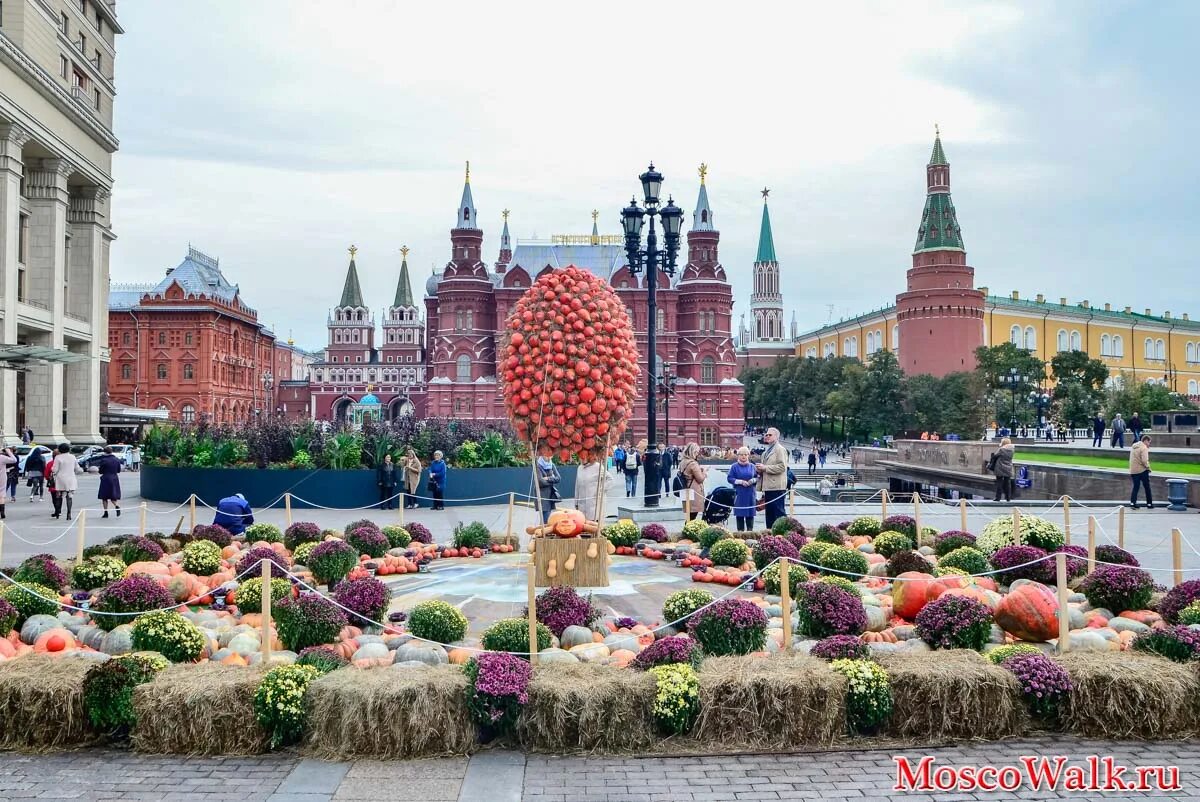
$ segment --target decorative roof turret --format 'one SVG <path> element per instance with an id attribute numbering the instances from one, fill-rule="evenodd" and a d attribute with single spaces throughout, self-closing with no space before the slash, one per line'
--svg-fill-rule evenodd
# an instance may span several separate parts
<path id="1" fill-rule="evenodd" d="M 361 289 L 355 262 L 356 246 L 352 245 L 348 249 L 350 256 L 350 260 L 340 301 L 339 307 L 344 308 L 350 307 L 365 308 Z"/>
<path id="2" fill-rule="evenodd" d="M 474 204 L 470 184 L 470 173 L 469 160 L 466 164 L 464 187 L 457 214 L 455 229 L 478 229 L 477 213 Z"/>
<path id="3" fill-rule="evenodd" d="M 503 227 L 501 235 L 501 251 L 511 251 L 511 244 L 510 233 L 508 223 L 508 217 L 511 211 L 505 208 L 502 212 L 503 222 Z"/>
<path id="4" fill-rule="evenodd" d="M 765 188 L 761 191 L 764 201 L 756 263 L 777 262 L 774 245 L 767 201 L 770 189 Z"/>
<path id="5" fill-rule="evenodd" d="M 935 140 L 927 170 L 927 195 L 914 252 L 949 249 L 963 250 L 964 246 L 950 192 L 950 167 L 940 139 L 940 131 L 935 125 Z"/>
<path id="6" fill-rule="evenodd" d="M 396 307 L 411 307 L 415 305 L 412 292 L 409 271 L 407 264 L 406 256 L 410 249 L 406 246 L 402 246 L 400 250 L 402 257 L 402 263 L 393 306 Z"/>
<path id="7" fill-rule="evenodd" d="M 713 224 L 713 212 L 710 206 L 706 188 L 706 176 L 708 169 L 707 164 L 702 163 L 699 167 L 700 186 L 698 198 L 695 210 L 693 214 L 693 231 L 710 231 L 715 230 Z"/>
<path id="8" fill-rule="evenodd" d="M 600 239 L 598 229 L 598 218 L 599 214 L 598 210 L 594 209 L 591 214 L 593 221 L 593 226 L 591 234 L 591 245 L 600 245 Z"/>

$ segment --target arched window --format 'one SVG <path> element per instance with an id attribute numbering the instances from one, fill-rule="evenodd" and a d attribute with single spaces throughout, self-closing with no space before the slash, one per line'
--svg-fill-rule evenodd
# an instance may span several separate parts
<path id="1" fill-rule="evenodd" d="M 715 360 L 710 355 L 703 358 L 701 365 L 701 382 L 707 384 L 715 383 Z"/>
<path id="2" fill-rule="evenodd" d="M 1112 351 L 1112 355 L 1118 357 L 1123 357 L 1123 338 L 1120 334 L 1113 337 Z"/>
<path id="3" fill-rule="evenodd" d="M 471 361 L 469 355 L 463 354 L 458 357 L 456 361 L 456 380 L 460 382 L 471 382 Z"/>
<path id="4" fill-rule="evenodd" d="M 473 310 L 466 310 L 466 330 L 474 330 Z"/>
<path id="5" fill-rule="evenodd" d="M 1193 396 L 1200 395 L 1200 383 L 1197 382 L 1197 380 L 1189 380 L 1188 385 L 1188 395 Z"/>
<path id="6" fill-rule="evenodd" d="M 1060 329 L 1057 334 L 1057 350 L 1059 353 L 1066 352 L 1069 348 L 1069 342 L 1068 335 L 1065 329 Z"/>
<path id="7" fill-rule="evenodd" d="M 1146 338 L 1144 342 L 1144 357 L 1147 359 L 1154 359 L 1154 344 L 1152 338 Z"/>
<path id="8" fill-rule="evenodd" d="M 666 323 L 666 314 L 664 309 L 660 308 L 656 310 L 657 327 L 657 331 L 661 332 L 665 331 Z"/>
<path id="9" fill-rule="evenodd" d="M 1070 346 L 1072 351 L 1078 351 L 1082 350 L 1081 335 L 1079 331 L 1073 330 L 1070 336 Z"/>
<path id="10" fill-rule="evenodd" d="M 127 363 L 121 365 L 121 379 L 128 380 L 132 378 L 132 366 Z"/>
<path id="11" fill-rule="evenodd" d="M 866 352 L 868 356 L 874 353 L 875 347 L 874 332 L 868 332 L 866 336 Z"/>
<path id="12" fill-rule="evenodd" d="M 1031 326 L 1025 328 L 1024 335 L 1024 348 L 1030 351 L 1034 351 L 1037 349 L 1036 330 Z"/>
<path id="13" fill-rule="evenodd" d="M 158 380 L 165 381 L 168 376 L 168 371 L 166 363 L 159 363 L 157 366 L 156 375 Z"/>
<path id="14" fill-rule="evenodd" d="M 160 331 L 158 334 L 158 346 L 165 346 L 167 342 L 167 337 L 166 332 Z"/>
<path id="15" fill-rule="evenodd" d="M 464 329 L 465 325 L 465 321 L 464 314 L 463 310 L 456 310 L 455 317 L 455 329 L 460 331 Z"/>
<path id="16" fill-rule="evenodd" d="M 131 342 L 131 333 L 127 331 L 123 333 L 122 340 L 123 345 L 129 346 Z"/>
<path id="17" fill-rule="evenodd" d="M 190 346 L 193 344 L 193 335 L 190 331 L 185 333 L 184 339 L 185 345 Z"/>
<path id="18" fill-rule="evenodd" d="M 899 330 L 898 325 L 894 325 L 892 328 L 891 340 L 892 344 L 892 350 L 898 350 L 900 345 Z"/>
<path id="19" fill-rule="evenodd" d="M 1159 360 L 1165 360 L 1165 345 L 1164 340 L 1158 339 L 1155 343 L 1155 358 Z"/>
<path id="20" fill-rule="evenodd" d="M 181 409 L 181 420 L 185 423 L 192 423 L 195 419 L 195 408 L 190 404 L 185 404 Z"/>
<path id="21" fill-rule="evenodd" d="M 352 333 L 352 340 L 355 344 L 359 342 L 359 332 L 356 328 Z"/>
<path id="22" fill-rule="evenodd" d="M 1185 361 L 1191 363 L 1196 361 L 1196 346 L 1193 342 L 1186 343 L 1185 356 Z"/>
<path id="23" fill-rule="evenodd" d="M 1102 357 L 1111 356 L 1112 352 L 1111 339 L 1107 333 L 1101 335 L 1100 346 L 1100 352 Z"/>
<path id="24" fill-rule="evenodd" d="M 1010 342 L 1017 347 L 1022 347 L 1022 334 L 1020 326 L 1016 325 L 1013 325 L 1010 330 Z"/>
<path id="25" fill-rule="evenodd" d="M 191 363 L 187 363 L 183 365 L 183 379 L 188 380 L 192 380 L 194 377 L 194 367 Z"/>

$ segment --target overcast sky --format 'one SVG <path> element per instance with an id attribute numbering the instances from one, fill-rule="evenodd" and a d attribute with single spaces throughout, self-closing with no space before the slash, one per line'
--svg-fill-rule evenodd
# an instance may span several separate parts
<path id="1" fill-rule="evenodd" d="M 433 265 L 444 265 L 467 159 L 489 263 L 495 259 L 504 207 L 514 238 L 590 232 L 592 208 L 600 209 L 602 233 L 619 233 L 619 210 L 637 188 L 636 176 L 652 158 L 690 221 L 703 160 L 737 317 L 748 308 L 763 186 L 768 186 L 787 313 L 795 310 L 802 330 L 889 303 L 903 286 L 923 203 L 924 173 L 936 123 L 941 125 L 959 221 L 978 286 L 1138 308 L 1200 313 L 1197 266 L 1200 201 L 1199 2 L 929 3 L 685 3 L 613 4 L 263 0 L 121 0 L 117 75 L 114 282 L 153 280 L 182 259 L 189 243 L 219 258 L 227 276 L 278 335 L 314 349 L 324 345 L 326 312 L 338 299 L 352 242 L 368 304 L 379 312 L 392 299 L 404 244 L 418 295 Z"/>

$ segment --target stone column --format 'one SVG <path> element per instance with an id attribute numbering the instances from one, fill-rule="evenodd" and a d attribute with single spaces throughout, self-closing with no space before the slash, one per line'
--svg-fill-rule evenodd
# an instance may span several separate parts
<path id="1" fill-rule="evenodd" d="M 37 159 L 26 166 L 26 187 L 31 213 L 29 230 L 28 295 L 30 304 L 50 310 L 52 323 L 49 329 L 30 337 L 30 342 L 59 349 L 64 347 L 64 326 L 67 249 L 66 243 L 68 195 L 67 178 L 73 171 L 69 163 L 61 159 Z M 30 368 L 26 378 L 26 417 L 38 440 L 44 442 L 60 442 L 64 440 L 63 419 L 64 397 L 62 364 L 52 364 Z"/>
<path id="2" fill-rule="evenodd" d="M 67 415 L 65 434 L 70 443 L 102 443 L 99 427 L 100 401 L 102 380 L 101 371 L 106 370 L 108 262 L 108 239 L 110 235 L 103 221 L 100 207 L 109 193 L 99 186 L 81 187 L 70 197 L 67 218 L 71 235 L 71 247 L 67 267 L 67 312 L 71 323 L 80 318 L 87 323 L 91 335 L 87 339 L 73 337 L 68 345 L 71 352 L 88 356 L 87 362 L 70 363 L 64 367 L 64 387 Z"/>
<path id="3" fill-rule="evenodd" d="M 3 320 L 0 329 L 0 343 L 12 345 L 17 343 L 17 314 L 20 207 L 20 182 L 23 171 L 22 148 L 30 137 L 16 125 L 0 125 L 0 303 L 3 313 Z M 0 440 L 10 446 L 20 442 L 20 435 L 17 431 L 17 372 L 0 369 Z"/>

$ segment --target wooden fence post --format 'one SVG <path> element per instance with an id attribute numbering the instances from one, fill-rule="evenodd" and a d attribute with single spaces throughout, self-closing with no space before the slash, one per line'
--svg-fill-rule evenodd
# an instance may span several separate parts
<path id="1" fill-rule="evenodd" d="M 289 527 L 292 525 L 292 517 L 291 496 L 290 492 L 284 493 L 285 509 L 285 518 L 286 526 Z"/>
<path id="2" fill-rule="evenodd" d="M 913 506 L 914 516 L 915 536 L 914 540 L 918 547 L 922 545 L 921 502 L 919 490 L 913 493 Z"/>
<path id="3" fill-rule="evenodd" d="M 193 492 L 189 497 L 189 502 L 190 526 L 189 533 L 196 527 L 196 496 Z"/>
<path id="4" fill-rule="evenodd" d="M 2 520 L 0 520 L 0 566 L 3 565 L 2 561 L 3 545 L 5 529 L 5 522 Z"/>
<path id="5" fill-rule="evenodd" d="M 967 526 L 968 512 L 966 499 L 961 497 L 959 498 L 960 521 L 960 530 L 964 532 L 968 531 Z"/>
<path id="6" fill-rule="evenodd" d="M 881 490 L 881 519 L 887 519 L 888 490 L 885 488 Z"/>
<path id="7" fill-rule="evenodd" d="M 1172 528 L 1172 535 L 1173 577 L 1173 585 L 1177 586 L 1183 583 L 1182 546 L 1182 533 L 1180 528 Z"/>
<path id="8" fill-rule="evenodd" d="M 1060 498 L 1063 503 L 1064 517 L 1064 522 L 1065 544 L 1071 545 L 1071 531 L 1070 508 L 1070 496 L 1064 495 Z"/>
<path id="9" fill-rule="evenodd" d="M 795 514 L 795 495 L 794 488 L 788 488 L 789 500 L 789 516 L 794 518 Z"/>
<path id="10" fill-rule="evenodd" d="M 784 556 L 780 561 L 780 592 L 783 623 L 782 624 L 782 650 L 786 653 L 790 653 L 792 640 L 791 619 L 791 602 L 789 572 L 791 562 Z"/>
<path id="11" fill-rule="evenodd" d="M 508 503 L 505 543 L 507 545 L 511 544 L 513 533 L 513 513 L 515 498 L 515 493 L 510 491 Z"/>
<path id="12" fill-rule="evenodd" d="M 1118 516 L 1118 546 L 1123 549 L 1125 542 L 1125 517 L 1126 509 L 1123 505 L 1119 507 Z"/>
<path id="13" fill-rule="evenodd" d="M 77 564 L 83 563 L 83 557 L 85 545 L 86 529 L 86 510 L 81 510 L 77 516 L 78 534 L 76 560 Z"/>
<path id="14" fill-rule="evenodd" d="M 266 559 L 262 561 L 262 594 L 261 608 L 262 626 L 261 649 L 263 666 L 268 666 L 271 658 L 271 634 L 272 614 L 271 571 L 272 561 Z"/>
<path id="15" fill-rule="evenodd" d="M 537 625 L 535 604 L 536 600 L 536 589 L 535 585 L 536 569 L 533 555 L 527 567 L 527 594 L 529 655 L 531 664 L 537 664 Z"/>
<path id="16" fill-rule="evenodd" d="M 1087 570 L 1089 574 L 1095 570 L 1096 562 L 1096 535 L 1097 521 L 1095 516 L 1089 515 L 1088 520 L 1088 544 L 1087 549 L 1088 559 Z"/>
<path id="17" fill-rule="evenodd" d="M 1012 529 L 1013 533 L 1013 540 L 1014 544 L 1020 544 L 1021 516 L 1019 509 L 1014 507 L 1012 511 L 1012 519 L 1013 525 Z"/>
<path id="18" fill-rule="evenodd" d="M 1056 567 L 1056 578 L 1058 601 L 1058 615 L 1059 631 L 1057 652 L 1061 654 L 1069 651 L 1069 634 L 1070 628 L 1068 600 L 1069 590 L 1067 586 L 1066 556 L 1065 552 L 1059 552 L 1055 555 Z"/>
<path id="19" fill-rule="evenodd" d="M 139 506 L 139 535 L 144 536 L 146 532 L 147 504 L 146 502 L 142 502 Z"/>

